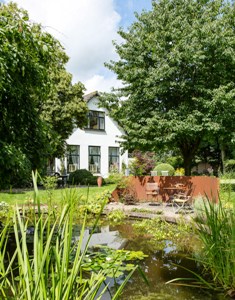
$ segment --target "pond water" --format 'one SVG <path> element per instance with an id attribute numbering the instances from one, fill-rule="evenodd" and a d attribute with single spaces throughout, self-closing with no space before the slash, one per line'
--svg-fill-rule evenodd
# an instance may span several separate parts
<path id="1" fill-rule="evenodd" d="M 99 227 L 92 236 L 90 242 L 90 246 L 102 245 L 115 249 L 124 249 L 129 250 L 140 251 L 149 256 L 139 262 L 140 266 L 148 280 L 149 284 L 147 285 L 139 273 L 135 272 L 125 287 L 120 299 L 127 300 L 203 300 L 223 300 L 227 299 L 224 295 L 218 294 L 198 288 L 187 287 L 182 285 L 165 284 L 168 281 L 175 278 L 189 278 L 193 277 L 191 273 L 185 269 L 189 269 L 200 274 L 199 266 L 190 258 L 190 254 L 179 250 L 170 240 L 165 240 L 161 250 L 157 250 L 157 245 L 153 244 L 150 237 L 139 237 L 134 234 L 131 221 L 121 225 L 107 225 Z M 79 240 L 81 225 L 74 226 L 74 241 Z M 83 243 L 85 245 L 90 235 L 91 229 L 88 227 L 85 231 Z M 110 277 L 108 281 L 110 290 L 114 290 L 114 280 Z M 110 293 L 103 294 L 102 300 L 111 300 Z M 15 250 L 14 244 L 9 244 L 9 253 Z M 117 282 L 120 285 L 125 278 L 120 277 Z M 31 243 L 30 237 L 33 233 L 33 230 L 29 234 L 30 245 Z"/>
<path id="2" fill-rule="evenodd" d="M 164 241 L 164 250 L 154 250 L 150 238 L 140 238 L 133 235 L 132 227 L 130 223 L 114 226 L 107 225 L 99 228 L 93 235 L 90 242 L 90 246 L 94 246 L 98 244 L 108 246 L 115 249 L 122 249 L 138 251 L 140 250 L 149 256 L 139 263 L 149 282 L 149 286 L 145 283 L 139 273 L 135 272 L 126 286 L 120 299 L 131 300 L 151 300 L 155 299 L 162 300 L 208 300 L 227 299 L 222 295 L 216 294 L 210 291 L 206 291 L 203 289 L 187 287 L 180 285 L 166 284 L 167 281 L 176 278 L 191 278 L 192 274 L 184 268 L 199 272 L 199 269 L 195 262 L 191 259 L 187 253 L 177 250 L 177 247 L 170 242 L 172 241 Z M 75 239 L 79 237 L 79 225 L 75 231 Z M 88 239 L 90 232 L 89 227 L 85 233 L 85 240 Z M 107 300 L 111 299 L 108 293 L 102 297 L 102 300 Z M 109 284 L 111 288 L 115 284 L 111 278 Z M 124 278 L 119 278 L 119 283 L 121 283 Z"/>

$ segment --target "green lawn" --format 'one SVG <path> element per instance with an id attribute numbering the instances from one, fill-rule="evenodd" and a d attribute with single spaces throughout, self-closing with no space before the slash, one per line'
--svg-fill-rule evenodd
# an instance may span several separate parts
<path id="1" fill-rule="evenodd" d="M 96 197 L 106 191 L 111 192 L 115 189 L 116 185 L 114 184 L 109 184 L 111 185 L 107 185 L 100 187 L 89 187 L 89 189 L 86 187 L 66 188 L 60 189 L 56 189 L 51 191 L 52 195 L 52 201 L 55 203 L 61 202 L 63 198 L 64 195 L 70 191 L 68 190 L 75 190 L 79 198 L 80 197 L 84 197 L 84 199 L 86 199 L 88 194 L 88 198 L 91 199 Z M 5 202 L 11 205 L 12 205 L 16 204 L 21 205 L 28 202 L 33 200 L 34 191 L 32 190 L 19 190 L 15 191 L 8 191 L 0 192 L 0 202 L 4 201 Z M 40 201 L 43 205 L 43 203 L 47 203 L 49 196 L 49 192 L 45 190 L 40 190 L 39 188 L 39 193 Z"/>

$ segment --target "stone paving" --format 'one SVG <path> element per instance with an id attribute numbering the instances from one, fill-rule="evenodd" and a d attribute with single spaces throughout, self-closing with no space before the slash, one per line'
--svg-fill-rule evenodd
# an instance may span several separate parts
<path id="1" fill-rule="evenodd" d="M 118 202 L 111 202 L 106 205 L 104 212 L 106 214 L 113 210 L 122 210 L 128 217 L 139 218 L 155 218 L 159 216 L 164 220 L 168 222 L 177 223 L 183 220 L 187 222 L 191 222 L 193 217 L 195 216 L 194 212 L 191 210 L 187 210 L 185 209 L 177 213 L 177 208 L 170 205 L 166 205 L 165 203 L 158 205 L 154 205 L 150 202 L 140 203 L 140 202 L 134 205 L 126 205 L 122 203 Z"/>

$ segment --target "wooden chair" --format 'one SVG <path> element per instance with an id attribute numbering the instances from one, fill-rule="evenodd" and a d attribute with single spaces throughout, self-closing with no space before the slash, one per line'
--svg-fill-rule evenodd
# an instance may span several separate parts
<path id="1" fill-rule="evenodd" d="M 178 213 L 183 210 L 190 209 L 192 213 L 193 209 L 193 193 L 193 189 L 191 189 L 186 191 L 184 192 L 186 193 L 181 193 L 174 195 L 174 198 L 172 199 L 172 203 L 176 205 L 177 209 L 175 212 L 176 213 Z"/>
<path id="2" fill-rule="evenodd" d="M 167 189 L 171 191 L 171 194 L 169 194 L 169 197 L 167 201 L 166 202 L 166 206 L 171 206 L 173 207 L 174 205 L 174 201 L 173 203 L 174 198 L 178 198 L 183 195 L 185 195 L 185 193 L 188 193 L 188 190 L 187 190 L 185 185 L 181 183 L 177 183 L 171 187 L 167 188 Z"/>
<path id="3" fill-rule="evenodd" d="M 157 203 L 158 201 L 158 197 L 160 188 L 159 187 L 158 183 L 154 182 L 147 182 L 145 188 L 146 193 L 147 197 L 147 201 L 150 195 L 151 199 L 157 199 Z"/>

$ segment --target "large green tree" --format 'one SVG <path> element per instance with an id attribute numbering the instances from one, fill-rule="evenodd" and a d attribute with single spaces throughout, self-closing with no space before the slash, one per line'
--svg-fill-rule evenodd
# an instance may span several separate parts
<path id="1" fill-rule="evenodd" d="M 48 139 L 52 148 L 52 157 L 58 157 L 63 156 L 65 149 L 65 141 L 69 136 L 72 132 L 75 127 L 81 127 L 85 125 L 87 121 L 87 105 L 83 98 L 84 87 L 82 83 L 79 82 L 75 84 L 72 84 L 72 75 L 67 72 L 63 69 L 58 74 L 54 74 L 52 79 L 54 84 L 54 89 L 52 89 L 47 99 L 42 107 L 41 117 L 47 124 L 50 127 Z"/>
<path id="2" fill-rule="evenodd" d="M 126 132 L 124 147 L 152 151 L 166 146 L 170 149 L 174 147 L 178 148 L 183 158 L 186 175 L 190 175 L 192 161 L 203 139 L 207 140 L 213 136 L 219 140 L 222 148 L 226 140 L 231 140 L 235 127 L 234 117 L 235 113 L 235 44 L 234 19 L 235 11 L 233 3 L 217 0 L 213 1 L 201 0 L 161 0 L 152 2 L 152 11 L 141 13 L 126 32 L 122 29 L 118 32 L 122 38 L 121 44 L 114 43 L 120 60 L 108 62 L 107 67 L 116 73 L 118 78 L 123 82 L 123 87 L 111 95 L 104 95 L 102 104 L 111 107 L 112 115 L 121 122 Z M 126 99 L 119 104 L 122 97 Z"/>
<path id="3" fill-rule="evenodd" d="M 82 99 L 83 87 L 80 83 L 73 86 L 71 82 L 71 75 L 66 72 L 65 68 L 68 58 L 61 44 L 51 35 L 44 30 L 41 25 L 30 22 L 27 11 L 18 8 L 16 4 L 0 4 L 0 186 L 4 186 L 7 182 L 13 184 L 26 173 L 33 169 L 42 167 L 48 157 L 61 152 L 62 146 L 75 125 L 81 126 L 85 123 L 86 107 Z"/>

